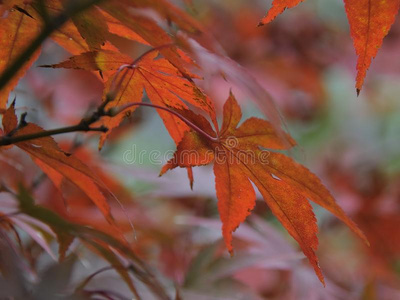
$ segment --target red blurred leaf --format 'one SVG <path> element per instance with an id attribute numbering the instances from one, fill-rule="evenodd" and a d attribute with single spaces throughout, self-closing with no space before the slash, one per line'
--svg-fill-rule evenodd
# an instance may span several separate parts
<path id="1" fill-rule="evenodd" d="M 93 201 L 110 223 L 113 223 L 109 205 L 104 195 L 101 190 L 105 188 L 98 177 L 83 163 L 74 156 L 65 152 L 60 149 L 52 137 L 45 137 L 23 142 L 18 142 L 15 145 L 29 154 L 32 159 L 53 182 L 60 189 L 62 182 L 65 178 L 72 182 L 77 186 Z M 43 131 L 42 128 L 32 123 L 23 124 L 18 126 L 13 103 L 7 110 L 3 118 L 3 126 L 5 134 L 15 136 L 27 135 L 37 133 Z"/>
<path id="2" fill-rule="evenodd" d="M 394 22 L 400 7 L 400 1 L 398 0 L 377 1 L 365 0 L 344 0 L 345 7 L 350 26 L 350 30 L 356 52 L 358 56 L 357 67 L 357 72 L 356 87 L 358 94 L 362 87 L 366 73 L 371 63 L 371 60 L 377 55 L 378 51 L 382 44 L 384 37 L 388 34 L 391 27 Z"/>
<path id="3" fill-rule="evenodd" d="M 365 76 L 373 58 L 377 55 L 378 51 L 382 44 L 384 37 L 388 34 L 391 27 L 394 22 L 400 7 L 400 0 L 377 1 L 367 0 L 344 0 L 346 12 L 350 26 L 350 30 L 354 43 L 354 47 L 358 56 L 356 85 L 357 93 L 359 93 L 363 85 Z M 305 0 L 274 0 L 271 8 L 258 25 L 263 25 L 270 22 L 287 8 L 292 8 Z"/>
<path id="4" fill-rule="evenodd" d="M 296 6 L 300 3 L 304 1 L 305 0 L 275 0 L 272 2 L 272 6 L 265 17 L 260 21 L 259 26 L 262 25 L 266 24 L 272 21 L 273 20 L 287 8 L 291 8 Z"/>

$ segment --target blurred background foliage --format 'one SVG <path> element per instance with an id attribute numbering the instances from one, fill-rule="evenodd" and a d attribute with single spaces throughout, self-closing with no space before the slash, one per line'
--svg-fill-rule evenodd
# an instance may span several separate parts
<path id="1" fill-rule="evenodd" d="M 112 201 L 114 215 L 137 255 L 146 262 L 159 279 L 171 298 L 188 299 L 400 299 L 400 84 L 400 21 L 395 23 L 369 72 L 361 95 L 357 98 L 354 86 L 356 60 L 342 2 L 338 0 L 310 0 L 286 12 L 269 25 L 260 28 L 255 27 L 272 1 L 260 0 L 193 0 L 176 2 L 183 6 L 211 32 L 221 44 L 227 55 L 247 68 L 273 97 L 283 117 L 287 129 L 300 144 L 290 154 L 317 174 L 329 188 L 338 202 L 367 235 L 372 246 L 368 248 L 341 223 L 324 210 L 315 207 L 320 228 L 318 254 L 328 285 L 323 288 L 294 242 L 272 216 L 265 203 L 258 201 L 254 214 L 234 235 L 235 255 L 231 258 L 222 243 L 211 167 L 202 167 L 194 170 L 195 179 L 194 190 L 190 190 L 185 170 L 175 170 L 158 179 L 159 170 L 175 147 L 157 114 L 152 109 L 140 108 L 114 133 L 102 151 L 97 153 L 97 136 L 68 135 L 56 138 L 66 149 L 70 149 L 101 174 L 103 179 L 119 201 Z M 110 264 L 79 244 L 73 243 L 66 262 L 57 265 L 55 260 L 58 246 L 48 228 L 17 216 L 16 235 L 9 234 L 8 244 L 0 244 L 2 263 L 14 261 L 12 276 L 0 278 L 0 298 L 12 289 L 42 290 L 49 294 L 32 293 L 35 299 L 67 299 L 131 299 L 129 290 L 114 270 L 98 273 L 85 287 L 85 293 L 73 291 L 85 277 Z M 32 68 L 15 92 L 20 106 L 28 107 L 31 120 L 49 128 L 77 121 L 90 107 L 95 107 L 101 98 L 103 84 L 92 74 L 81 71 Z M 0 153 L 3 186 L 12 185 L 20 178 L 33 187 L 36 202 L 51 209 L 70 222 L 88 225 L 113 235 L 113 231 L 87 198 L 72 187 L 62 196 L 25 156 L 18 152 Z M 219 113 L 230 88 L 235 92 L 246 116 L 263 116 L 253 102 L 223 78 L 207 78 L 199 83 L 215 101 Z M 49 41 L 45 46 L 37 65 L 56 63 L 68 57 L 68 53 Z M 143 51 L 143 47 L 115 36 L 115 43 L 125 52 L 135 58 Z M 5 208 L 2 214 L 12 213 L 15 204 L 6 193 L 0 193 L 0 200 Z M 156 298 L 145 285 L 133 279 L 144 300 Z M 0 223 L 0 235 L 9 225 L 5 216 Z M 31 227 L 38 231 L 29 232 Z"/>

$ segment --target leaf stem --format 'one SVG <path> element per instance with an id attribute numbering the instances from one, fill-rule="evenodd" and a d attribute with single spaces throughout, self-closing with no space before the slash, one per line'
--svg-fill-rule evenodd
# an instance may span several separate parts
<path id="1" fill-rule="evenodd" d="M 167 107 L 161 106 L 155 104 L 139 102 L 135 102 L 128 104 L 120 108 L 120 110 L 113 114 L 111 112 L 111 115 L 116 115 L 122 112 L 126 109 L 135 106 L 139 106 L 150 107 L 166 111 L 171 114 L 172 114 L 177 117 L 190 127 L 192 129 L 203 136 L 204 137 L 212 142 L 217 142 L 219 141 L 217 137 L 214 137 L 210 135 L 203 130 L 195 124 L 177 112 Z"/>

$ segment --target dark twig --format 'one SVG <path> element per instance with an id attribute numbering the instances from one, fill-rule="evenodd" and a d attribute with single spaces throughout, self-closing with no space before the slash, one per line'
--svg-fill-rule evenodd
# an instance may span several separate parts
<path id="1" fill-rule="evenodd" d="M 41 138 L 61 134 L 75 132 L 88 132 L 92 131 L 97 132 L 106 132 L 109 130 L 105 126 L 95 127 L 91 127 L 91 125 L 99 120 L 102 116 L 109 115 L 109 113 L 105 111 L 105 106 L 114 99 L 107 97 L 92 115 L 88 117 L 82 119 L 78 124 L 71 126 L 59 128 L 56 129 L 38 132 L 31 134 L 17 136 L 13 136 L 17 130 L 15 130 L 4 136 L 0 138 L 0 146 L 11 145 L 20 142 Z M 25 114 L 21 119 L 25 122 Z"/>
<path id="2" fill-rule="evenodd" d="M 109 129 L 103 126 L 97 127 L 91 127 L 84 123 L 79 123 L 79 124 L 67 127 L 60 128 L 51 130 L 43 131 L 31 134 L 18 136 L 3 136 L 0 140 L 0 146 L 11 145 L 20 142 L 41 138 L 61 134 L 75 132 L 88 132 L 90 131 L 105 132 Z"/>

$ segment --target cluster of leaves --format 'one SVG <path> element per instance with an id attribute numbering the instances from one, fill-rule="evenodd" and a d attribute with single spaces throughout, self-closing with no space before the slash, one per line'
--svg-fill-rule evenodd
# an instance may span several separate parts
<path id="1" fill-rule="evenodd" d="M 60 261 L 64 258 L 75 237 L 79 238 L 87 247 L 103 257 L 117 270 L 135 296 L 141 298 L 128 270 L 161 298 L 169 298 L 123 235 L 132 227 L 122 229 L 111 212 L 109 200 L 113 198 L 113 192 L 102 177 L 74 154 L 64 151 L 51 136 L 57 134 L 81 131 L 101 131 L 99 147 L 101 149 L 112 132 L 141 105 L 156 109 L 177 148 L 173 158 L 161 169 L 161 175 L 176 167 L 186 168 L 191 187 L 194 181 L 192 167 L 214 163 L 215 185 L 224 241 L 227 249 L 233 254 L 232 234 L 253 210 L 256 200 L 255 185 L 272 212 L 296 241 L 310 262 L 320 281 L 325 283 L 315 252 L 318 246 L 316 219 L 309 201 L 313 201 L 338 217 L 368 244 L 367 239 L 354 222 L 349 219 L 315 174 L 286 155 L 275 150 L 288 150 L 297 144 L 292 137 L 281 129 L 278 116 L 271 109 L 270 122 L 252 117 L 238 126 L 243 114 L 232 93 L 223 107 L 222 126 L 218 125 L 215 104 L 200 87 L 201 74 L 211 64 L 221 63 L 219 72 L 233 84 L 246 87 L 254 92 L 253 97 L 266 97 L 263 90 L 249 79 L 238 79 L 240 67 L 233 67 L 227 59 L 218 53 L 215 41 L 209 36 L 203 26 L 184 11 L 165 0 L 64 1 L 60 0 L 6 0 L 1 3 L 0 37 L 2 49 L 0 56 L 0 108 L 3 114 L 3 135 L 0 142 L 2 152 L 8 152 L 13 145 L 24 151 L 51 181 L 56 188 L 65 192 L 72 185 L 98 208 L 109 224 L 93 229 L 82 225 L 97 226 L 66 213 L 66 221 L 53 211 L 37 205 L 23 185 L 3 183 L 3 190 L 15 196 L 18 202 L 18 212 L 48 225 L 58 238 Z M 104 83 L 103 95 L 97 110 L 74 125 L 53 130 L 47 130 L 26 120 L 26 113 L 18 120 L 15 110 L 15 101 L 7 107 L 9 95 L 39 56 L 42 43 L 48 37 L 73 55 L 68 60 L 55 64 L 48 63 L 42 67 L 86 70 L 91 72 Z M 359 56 L 356 88 L 359 93 L 371 60 L 376 54 L 394 19 L 392 12 L 398 10 L 398 1 L 384 1 L 375 7 L 370 1 L 350 1 L 345 1 L 356 51 Z M 115 35 L 151 48 L 135 59 L 126 54 L 113 44 Z M 268 23 L 287 7 L 292 7 L 302 1 L 275 1 L 272 8 L 260 24 Z M 18 218 L 0 211 L 6 230 L 18 225 Z M 145 94 L 151 103 L 142 102 Z M 84 284 L 79 287 L 79 293 L 84 290 Z M 47 244 L 37 240 L 45 249 Z M 123 264 L 125 258 L 131 264 Z"/>

